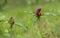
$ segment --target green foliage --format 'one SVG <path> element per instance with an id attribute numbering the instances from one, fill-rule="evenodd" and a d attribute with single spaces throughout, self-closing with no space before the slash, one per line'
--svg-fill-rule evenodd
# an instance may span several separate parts
<path id="1" fill-rule="evenodd" d="M 38 7 L 37 5 L 33 6 L 27 6 L 29 5 L 24 6 L 20 7 L 22 6 L 16 6 L 6 5 L 8 6 L 4 7 L 4 11 L 0 12 L 0 38 L 59 38 L 60 34 L 59 35 L 60 31 L 60 18 L 59 20 L 60 14 L 60 7 L 59 3 L 55 3 L 51 4 L 52 3 L 47 3 L 46 5 L 46 2 L 44 6 L 44 4 L 40 4 L 39 7 L 41 7 L 42 9 L 41 14 L 42 12 L 42 16 L 40 17 L 40 21 L 38 21 L 35 15 L 35 11 L 37 7 L 38 9 Z M 8 21 L 11 16 L 14 17 L 15 23 L 15 25 L 14 23 L 12 30 L 10 27 L 10 23 L 9 25 Z M 51 5 L 51 6 L 50 7 L 50 5 Z"/>
<path id="2" fill-rule="evenodd" d="M 7 1 L 8 0 L 0 0 L 0 10 L 3 10 L 3 7 L 6 5 Z"/>

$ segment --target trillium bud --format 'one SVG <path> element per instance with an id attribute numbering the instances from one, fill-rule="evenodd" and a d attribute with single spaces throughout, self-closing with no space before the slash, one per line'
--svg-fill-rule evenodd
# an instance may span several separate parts
<path id="1" fill-rule="evenodd" d="M 40 18 L 41 14 L 41 8 L 38 8 L 36 11 L 36 15 L 38 19 Z"/>
<path id="2" fill-rule="evenodd" d="M 15 18 L 11 17 L 10 18 L 8 21 L 8 22 L 11 26 L 12 29 L 14 23 L 14 19 Z"/>

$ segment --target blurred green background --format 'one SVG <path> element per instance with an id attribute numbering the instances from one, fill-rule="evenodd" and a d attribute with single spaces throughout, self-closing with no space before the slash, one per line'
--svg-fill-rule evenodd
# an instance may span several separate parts
<path id="1" fill-rule="evenodd" d="M 60 38 L 60 0 L 0 0 L 0 38 Z M 40 21 L 38 21 L 35 15 L 36 10 L 37 8 L 41 8 L 42 9 L 41 12 L 43 14 L 40 18 Z M 15 25 L 14 23 L 12 30 L 10 27 L 10 23 L 9 25 L 8 21 L 10 17 L 13 17 L 15 21 Z"/>

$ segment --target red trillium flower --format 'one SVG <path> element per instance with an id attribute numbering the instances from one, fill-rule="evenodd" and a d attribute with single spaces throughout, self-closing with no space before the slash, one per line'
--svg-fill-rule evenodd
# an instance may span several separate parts
<path id="1" fill-rule="evenodd" d="M 38 19 L 40 18 L 41 14 L 41 8 L 38 8 L 36 11 L 36 15 Z"/>

